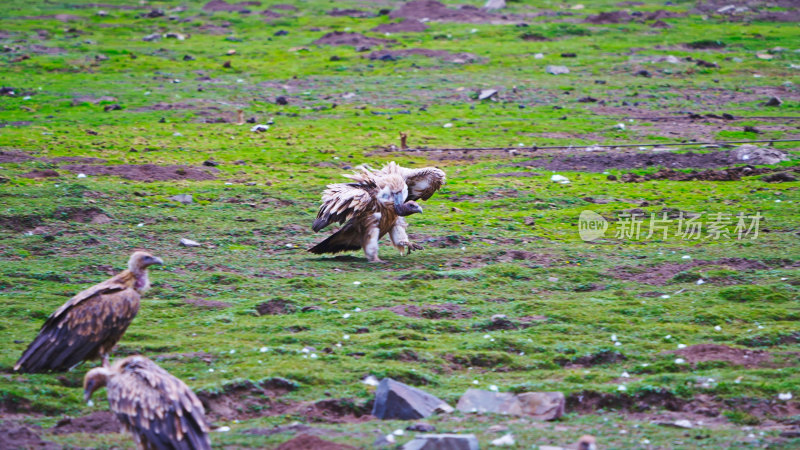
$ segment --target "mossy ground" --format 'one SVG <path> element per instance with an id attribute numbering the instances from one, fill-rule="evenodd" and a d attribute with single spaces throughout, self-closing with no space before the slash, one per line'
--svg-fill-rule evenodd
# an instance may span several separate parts
<path id="1" fill-rule="evenodd" d="M 646 22 L 595 25 L 581 22 L 586 14 L 621 9 L 611 0 L 587 2 L 584 10 L 568 10 L 562 2 L 509 2 L 508 13 L 572 12 L 578 15 L 526 17 L 529 26 L 431 23 L 427 32 L 394 34 L 398 45 L 474 53 L 480 61 L 463 65 L 420 57 L 373 62 L 351 48 L 311 45 L 327 31 L 350 30 L 384 38 L 369 29 L 391 20 L 384 16 L 361 19 L 325 15 L 332 7 L 380 8 L 372 2 L 296 2 L 300 10 L 269 20 L 258 14 L 268 3 L 248 14 L 202 12 L 203 2 L 147 2 L 147 8 L 187 8 L 158 18 L 138 17 L 149 10 L 77 8 L 66 2 L 4 1 L 1 39 L 11 50 L 0 55 L 0 83 L 17 91 L 0 102 L 0 150 L 22 151 L 41 159 L 0 164 L 0 340 L 0 395 L 9 419 L 50 427 L 64 415 L 81 415 L 107 405 L 84 406 L 78 386 L 86 365 L 66 375 L 70 384 L 53 375 L 15 375 L 10 369 L 46 317 L 73 294 L 122 268 L 133 248 L 148 248 L 168 263 L 150 273 L 153 285 L 116 355 L 208 352 L 214 359 L 164 359 L 161 364 L 196 390 L 218 390 L 235 380 L 286 377 L 301 387 L 282 398 L 292 402 L 344 397 L 366 402 L 373 394 L 360 380 L 366 375 L 389 376 L 419 386 L 454 404 L 466 388 L 496 385 L 502 390 L 593 391 L 616 394 L 623 383 L 629 395 L 663 390 L 687 401 L 701 395 L 774 404 L 779 393 L 798 392 L 798 182 L 769 184 L 754 176 L 733 182 L 652 181 L 633 184 L 609 181 L 606 174 L 562 171 L 571 184 L 553 184 L 547 171 L 531 177 L 492 177 L 529 157 L 502 153 L 429 161 L 430 152 L 384 153 L 406 131 L 411 147 L 512 146 L 798 138 L 797 121 L 763 116 L 800 116 L 797 87 L 783 84 L 797 77 L 797 23 L 739 22 L 696 14 L 666 19 L 672 29 L 654 29 Z M 382 265 L 368 264 L 358 252 L 351 258 L 319 258 L 304 251 L 324 237 L 310 231 L 321 190 L 350 166 L 391 161 L 414 167 L 435 164 L 448 172 L 448 184 L 409 219 L 411 234 L 427 249 L 402 258 L 384 243 Z M 730 410 L 724 423 L 688 431 L 654 425 L 645 417 L 602 411 L 592 414 L 571 413 L 556 423 L 541 424 L 515 418 L 462 416 L 432 418 L 439 431 L 476 432 L 484 446 L 497 435 L 486 430 L 490 424 L 506 423 L 520 445 L 569 443 L 587 432 L 609 447 L 657 447 L 798 445 L 778 436 L 779 426 L 743 430 L 755 423 L 797 424 L 798 417 L 749 417 L 746 412 Z M 578 235 L 578 214 L 587 209 L 612 219 L 632 207 L 659 214 L 663 207 L 692 212 L 761 215 L 765 218 L 758 239 L 614 239 L 614 226 L 602 240 L 586 243 Z M 103 176 L 78 178 L 47 157 L 99 157 L 111 164 L 183 164 L 197 167 L 210 158 L 219 163 L 216 181 L 143 182 Z M 765 367 L 737 367 L 726 364 L 679 365 L 667 351 L 701 342 L 767 349 L 779 362 Z M 647 267 L 733 257 L 763 262 L 762 269 L 734 270 L 722 263 L 695 267 L 657 286 L 615 277 L 618 266 Z M 213 434 L 214 445 L 264 447 L 289 439 L 287 433 L 264 437 L 242 433 L 247 429 L 290 423 L 303 417 L 277 416 L 230 422 L 231 432 Z M 318 425 L 342 433 L 325 438 L 369 447 L 377 429 L 387 432 L 407 425 L 398 421 Z M 473 316 L 465 319 L 403 317 L 386 309 L 393 306 L 455 303 Z M 125 434 L 44 436 L 72 446 L 132 446 Z M 635 120 L 629 118 L 685 114 L 689 111 L 757 118 L 733 123 Z M 628 359 L 588 368 L 564 368 L 563 361 L 606 351 L 620 351 Z M 64 208 L 98 208 L 113 220 L 105 225 L 63 219 Z M 279 297 L 298 306 L 292 314 L 258 316 L 256 306 Z M 238 108 L 262 124 L 274 116 L 273 128 L 260 135 L 234 123 Z M 694 2 L 646 2 L 628 10 L 688 12 Z M 665 54 L 717 62 L 720 68 L 646 62 Z M 145 35 L 172 31 L 191 35 L 187 40 L 141 41 Z M 725 43 L 721 50 L 692 50 L 683 44 L 708 39 Z M 56 169 L 62 176 L 48 180 L 19 177 L 34 169 Z M 490 331 L 496 313 L 526 327 Z M 476 101 L 476 90 L 500 87 L 499 101 Z M 226 302 L 230 307 L 209 308 L 186 303 L 187 298 Z M 555 76 L 544 73 L 546 64 L 569 65 L 571 74 Z M 184 206 L 168 198 L 180 192 L 194 195 L 194 203 Z M 226 33 L 209 35 L 199 24 L 226 25 Z M 73 13 L 76 21 L 22 17 Z M 72 99 L 106 95 L 117 99 L 96 104 Z M 779 109 L 760 105 L 778 93 L 785 102 Z M 181 237 L 200 241 L 202 248 L 179 247 Z M 539 33 L 549 41 L 523 41 L 521 33 Z M 774 144 L 797 158 L 797 143 Z M 755 56 L 781 46 L 768 61 Z M 185 106 L 154 111 L 158 102 Z M 273 103 L 278 95 L 288 96 L 288 106 Z M 577 101 L 590 95 L 606 105 Z M 63 49 L 46 54 L 32 45 Z M 762 134 L 742 131 L 746 124 L 760 129 Z M 604 204 L 588 203 L 587 197 L 608 199 Z M 122 110 L 102 111 L 109 104 L 121 104 Z M 534 256 L 514 259 L 513 250 Z M 314 347 L 315 360 L 301 350 Z M 204 123 L 220 116 L 228 123 Z M 635 76 L 645 68 L 653 77 Z"/>

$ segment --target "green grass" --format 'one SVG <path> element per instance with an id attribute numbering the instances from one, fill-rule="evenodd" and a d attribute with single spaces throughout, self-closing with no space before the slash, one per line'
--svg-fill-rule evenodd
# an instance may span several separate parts
<path id="1" fill-rule="evenodd" d="M 582 23 L 582 16 L 540 16 L 524 19 L 530 26 L 432 23 L 427 32 L 392 34 L 399 48 L 425 48 L 474 53 L 480 61 L 460 65 L 423 57 L 371 62 L 353 48 L 311 45 L 326 32 L 348 29 L 381 38 L 369 29 L 391 20 L 384 16 L 360 19 L 324 15 L 334 4 L 316 0 L 298 3 L 302 9 L 266 24 L 261 14 L 202 13 L 203 2 L 185 2 L 190 23 L 136 17 L 145 10 L 108 9 L 109 17 L 95 16 L 97 8 L 75 9 L 65 3 L 12 0 L 4 3 L 2 44 L 22 49 L 0 53 L 0 83 L 20 93 L 0 102 L 0 151 L 21 151 L 43 159 L 0 163 L 0 300 L 0 403 L 8 414 L 20 403 L 23 415 L 0 418 L 49 427 L 66 414 L 73 416 L 108 408 L 101 400 L 92 408 L 83 405 L 81 391 L 51 375 L 14 375 L 10 369 L 47 316 L 72 295 L 122 269 L 132 249 L 147 248 L 167 262 L 151 272 L 153 287 L 115 353 L 158 355 L 207 352 L 214 358 L 164 359 L 159 363 L 197 390 L 216 391 L 237 380 L 291 379 L 300 387 L 283 397 L 288 403 L 346 397 L 359 404 L 372 398 L 363 376 L 391 377 L 423 388 L 454 404 L 467 388 L 497 385 L 502 391 L 559 390 L 568 395 L 592 391 L 618 396 L 665 392 L 687 402 L 703 394 L 724 405 L 719 417 L 690 432 L 653 424 L 658 408 L 642 416 L 605 410 L 590 414 L 572 412 L 556 423 L 457 414 L 430 419 L 440 432 L 475 432 L 484 446 L 500 435 L 487 430 L 490 425 L 505 423 L 521 447 L 573 443 L 581 434 L 595 434 L 603 447 L 794 446 L 768 420 L 789 424 L 797 418 L 759 414 L 740 405 L 773 403 L 781 392 L 797 393 L 798 372 L 798 182 L 766 183 L 756 176 L 733 182 L 613 182 L 601 173 L 559 171 L 571 184 L 553 184 L 550 171 L 534 168 L 532 177 L 491 177 L 529 159 L 529 155 L 498 152 L 435 161 L 436 153 L 385 153 L 404 131 L 412 148 L 660 143 L 699 139 L 798 139 L 797 121 L 759 117 L 800 116 L 796 85 L 783 85 L 797 76 L 797 24 L 759 22 L 741 23 L 693 14 L 667 20 L 674 28 L 662 31 L 637 22 L 603 25 Z M 368 265 L 360 252 L 345 260 L 313 256 L 304 251 L 325 236 L 310 231 L 321 191 L 350 167 L 366 162 L 376 166 L 391 160 L 412 168 L 435 164 L 447 171 L 448 184 L 424 205 L 425 213 L 409 218 L 411 234 L 426 250 L 401 258 L 385 243 L 379 252 L 387 265 Z M 763 215 L 758 239 L 614 238 L 620 223 L 613 223 L 602 240 L 584 243 L 578 236 L 578 216 L 587 209 L 613 220 L 634 207 L 658 215 L 664 207 L 692 212 Z M 211 159 L 220 163 L 215 181 L 144 182 L 102 176 L 77 177 L 49 157 L 96 157 L 113 164 L 182 164 L 196 167 Z M 704 342 L 768 351 L 778 363 L 762 367 L 738 367 L 724 363 L 676 364 L 672 349 Z M 290 438 L 289 432 L 263 437 L 243 431 L 288 424 L 303 417 L 290 415 L 217 422 L 233 429 L 212 436 L 216 446 L 272 447 Z M 667 264 L 692 261 L 740 258 L 765 262 L 759 269 L 738 270 L 723 263 L 689 267 L 657 286 L 619 278 L 617 266 L 635 266 L 641 274 Z M 339 433 L 324 438 L 369 447 L 376 428 L 388 433 L 406 422 L 312 423 Z M 409 318 L 387 310 L 396 305 L 436 305 L 457 303 L 471 318 Z M 43 438 L 70 446 L 133 447 L 127 435 L 47 435 Z M 704 121 L 702 134 L 686 120 L 667 123 L 637 117 L 684 116 L 689 112 L 754 117 L 742 122 Z M 586 368 L 564 367 L 564 361 L 609 351 L 620 351 L 627 359 Z M 99 209 L 113 220 L 107 224 L 80 223 L 64 217 L 65 208 Z M 563 10 L 561 2 L 509 2 L 510 15 Z M 298 308 L 287 315 L 258 316 L 257 304 L 281 297 Z M 688 12 L 695 2 L 648 2 L 630 10 Z M 257 134 L 233 122 L 239 108 L 259 123 L 276 122 L 268 132 Z M 720 69 L 650 61 L 667 55 L 718 62 Z M 574 12 L 581 15 L 619 9 L 612 0 L 601 0 Z M 186 40 L 141 41 L 144 35 L 171 31 L 192 35 Z M 491 316 L 504 313 L 519 328 L 491 331 Z M 20 177 L 33 169 L 55 169 L 62 176 L 47 180 Z M 704 40 L 724 42 L 719 50 L 691 50 L 683 44 Z M 78 14 L 76 22 L 17 18 L 52 14 Z M 499 101 L 476 101 L 475 91 L 500 87 Z M 215 309 L 185 303 L 188 298 L 221 301 L 231 307 Z M 227 34 L 206 34 L 198 25 L 230 23 Z M 780 165 L 794 168 L 798 152 L 796 143 L 775 143 L 795 159 Z M 548 64 L 569 65 L 571 74 L 555 76 L 544 73 Z M 65 49 L 57 54 L 35 54 L 28 47 L 35 44 Z M 81 96 L 114 96 L 108 103 L 72 102 Z M 351 1 L 335 6 L 377 10 L 375 3 Z M 767 61 L 754 55 L 776 47 L 788 49 Z M 780 109 L 759 106 L 774 94 L 784 99 Z M 194 195 L 190 206 L 169 199 L 180 192 Z M 178 246 L 183 236 L 203 243 L 201 249 Z M 521 33 L 539 33 L 549 41 L 522 41 Z M 176 110 L 151 110 L 159 102 L 185 105 Z M 66 375 L 77 383 L 92 362 Z M 654 172 L 649 169 L 610 169 L 611 174 Z M 174 9 L 178 2 L 151 2 L 148 7 Z M 104 113 L 103 106 L 117 103 L 124 109 Z M 279 95 L 288 96 L 289 106 L 274 104 Z M 225 117 L 230 123 L 203 123 L 214 117 Z M 577 102 L 588 95 L 606 104 Z M 519 249 L 535 257 L 511 259 Z M 642 68 L 654 74 L 651 78 L 634 76 Z M 315 360 L 301 351 L 313 346 Z M 764 133 L 743 132 L 744 124 Z M 50 36 L 38 41 L 36 29 Z"/>

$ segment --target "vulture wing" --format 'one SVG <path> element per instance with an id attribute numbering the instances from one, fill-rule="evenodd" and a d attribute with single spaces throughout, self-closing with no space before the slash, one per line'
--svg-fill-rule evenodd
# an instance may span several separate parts
<path id="1" fill-rule="evenodd" d="M 375 208 L 377 185 L 371 177 L 366 177 L 352 183 L 331 184 L 324 192 L 322 198 L 322 204 L 319 209 L 317 217 L 312 226 L 313 231 L 319 231 L 332 223 L 345 223 L 361 212 L 367 212 Z"/>
<path id="2" fill-rule="evenodd" d="M 110 350 L 122 336 L 138 311 L 140 296 L 132 287 L 132 275 L 126 271 L 111 279 L 83 291 L 65 303 L 46 320 L 39 333 L 23 354 L 15 366 L 15 370 L 30 373 L 54 371 L 65 371 L 83 361 L 97 357 L 99 351 L 103 348 Z"/>
<path id="3" fill-rule="evenodd" d="M 143 448 L 166 449 L 210 449 L 209 430 L 202 403 L 186 384 L 147 358 L 141 357 L 131 357 L 121 368 L 120 373 L 109 380 L 107 388 L 110 407 L 120 420 L 136 437 Z"/>
<path id="4" fill-rule="evenodd" d="M 348 221 L 341 229 L 307 251 L 317 254 L 332 253 L 336 253 L 353 250 L 357 250 L 361 249 L 362 235 L 352 221 Z"/>

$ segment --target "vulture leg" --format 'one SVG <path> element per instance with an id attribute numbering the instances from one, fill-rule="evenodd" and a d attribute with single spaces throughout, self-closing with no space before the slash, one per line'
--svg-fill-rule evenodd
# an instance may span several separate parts
<path id="1" fill-rule="evenodd" d="M 379 226 L 381 214 L 379 213 L 374 213 L 370 219 L 365 224 L 365 232 L 363 233 L 362 244 L 363 249 L 369 262 L 383 262 L 378 257 L 378 243 L 380 236 L 380 231 Z"/>
<path id="2" fill-rule="evenodd" d="M 408 226 L 407 222 L 405 221 L 403 217 L 398 217 L 398 219 L 393 227 L 389 230 L 389 235 L 394 247 L 399 250 L 401 255 L 408 255 L 414 250 L 421 250 L 424 248 L 416 243 L 411 243 L 407 235 L 406 230 Z"/>

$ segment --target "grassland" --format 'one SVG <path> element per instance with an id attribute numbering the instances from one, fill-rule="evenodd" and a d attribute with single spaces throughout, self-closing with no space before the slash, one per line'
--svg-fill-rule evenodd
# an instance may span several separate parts
<path id="1" fill-rule="evenodd" d="M 4 1 L 0 83 L 14 90 L 0 100 L 0 270 L 0 427 L 28 426 L 48 442 L 77 447 L 133 447 L 126 434 L 51 433 L 57 421 L 107 409 L 103 401 L 86 407 L 79 384 L 89 363 L 66 374 L 18 375 L 10 369 L 46 317 L 73 294 L 123 268 L 132 249 L 147 248 L 168 263 L 151 273 L 153 286 L 115 355 L 143 353 L 202 393 L 242 404 L 234 414 L 212 414 L 213 421 L 232 430 L 212 435 L 215 446 L 271 447 L 289 439 L 294 431 L 254 434 L 298 421 L 323 430 L 325 439 L 368 448 L 376 436 L 409 424 L 360 418 L 373 392 L 361 379 L 388 376 L 424 389 L 453 404 L 467 388 L 497 386 L 502 391 L 558 390 L 569 396 L 568 414 L 556 423 L 457 414 L 430 419 L 440 432 L 476 432 L 483 446 L 502 434 L 488 428 L 505 424 L 521 448 L 572 443 L 582 434 L 594 434 L 603 447 L 797 447 L 799 440 L 779 434 L 799 425 L 798 188 L 799 182 L 767 183 L 758 174 L 733 181 L 612 181 L 608 176 L 655 174 L 659 166 L 559 170 L 571 183 L 552 183 L 549 162 L 604 155 L 577 149 L 531 152 L 394 152 L 401 131 L 414 149 L 798 139 L 798 23 L 767 21 L 759 14 L 791 12 L 792 8 L 757 5 L 735 16 L 699 11 L 688 0 L 617 7 L 612 0 L 587 1 L 582 10 L 554 1 L 508 3 L 506 24 L 430 22 L 427 31 L 383 34 L 370 29 L 396 20 L 376 12 L 400 7 L 398 2 L 296 2 L 297 10 L 273 9 L 280 17 L 261 14 L 271 3 L 251 7 L 252 13 L 203 11 L 204 2 L 152 2 L 126 10 L 127 1 L 79 9 L 80 2 Z M 319 258 L 304 251 L 324 237 L 310 230 L 321 190 L 357 164 L 393 161 L 412 167 L 435 165 L 448 172 L 448 184 L 409 219 L 411 237 L 426 249 L 402 258 L 384 243 L 381 266 L 367 263 L 361 254 Z M 616 237 L 621 213 L 763 215 L 759 237 L 706 239 Z M 423 48 L 475 55 L 475 62 L 458 63 L 418 56 L 372 61 L 352 46 L 313 45 L 313 41 L 335 30 L 398 41 L 370 49 Z M 674 350 L 700 344 L 726 345 L 736 357 L 678 364 Z M 578 235 L 578 216 L 588 209 L 613 222 L 604 238 L 585 243 Z M 184 166 L 162 170 L 176 179 L 141 182 L 130 165 Z M 616 9 L 642 13 L 618 24 L 585 23 L 586 16 Z M 298 389 L 271 397 L 256 385 L 277 376 L 293 381 Z M 774 143 L 792 159 L 767 168 L 795 173 L 798 143 Z M 262 134 L 236 122 L 238 109 L 257 123 L 275 122 Z M 694 430 L 663 427 L 654 421 L 692 419 Z M 369 11 L 366 18 L 328 15 L 334 7 Z M 666 11 L 667 29 L 653 28 L 648 13 Z M 670 148 L 710 156 L 727 148 Z M 96 165 L 114 166 L 118 176 L 92 175 Z M 546 65 L 568 65 L 570 74 L 547 75 Z M 495 99 L 477 101 L 478 90 L 500 89 Z M 191 205 L 171 200 L 176 194 L 192 194 Z M 773 95 L 784 100 L 780 107 L 762 106 Z M 198 241 L 202 247 L 180 247 L 181 237 Z M 689 113 L 736 117 L 687 119 Z M 182 40 L 162 37 L 170 31 L 187 36 Z M 40 177 L 30 172 L 50 170 L 58 176 Z M 153 9 L 164 10 L 164 16 L 142 17 Z M 679 62 L 657 62 L 670 54 Z M 795 400 L 777 400 L 789 391 Z"/>

